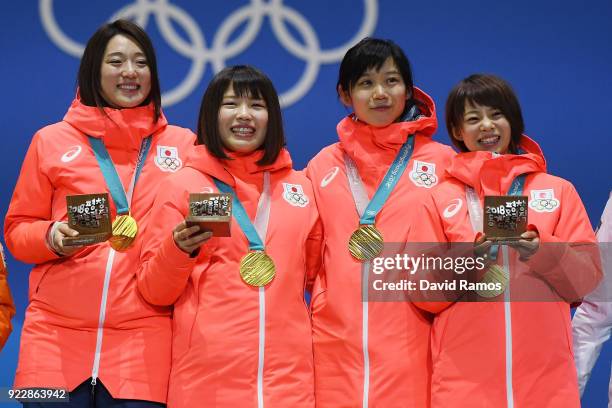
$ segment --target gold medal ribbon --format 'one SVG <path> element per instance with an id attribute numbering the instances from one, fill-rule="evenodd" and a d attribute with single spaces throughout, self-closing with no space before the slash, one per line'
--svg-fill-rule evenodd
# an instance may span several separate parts
<path id="1" fill-rule="evenodd" d="M 371 200 L 369 200 L 355 163 L 351 157 L 345 153 L 344 158 L 349 185 L 360 219 L 360 226 L 354 231 L 349 239 L 348 248 L 351 255 L 356 259 L 363 262 L 374 259 L 382 252 L 384 245 L 382 233 L 375 226 L 375 217 L 382 208 L 401 177 L 407 166 L 414 149 L 414 135 L 410 135 L 400 149 Z"/>
<path id="2" fill-rule="evenodd" d="M 273 280 L 276 274 L 276 270 L 275 265 L 271 257 L 265 253 L 265 249 L 264 240 L 266 236 L 269 219 L 271 203 L 270 194 L 270 176 L 269 172 L 264 172 L 264 180 L 263 191 L 260 197 L 254 226 L 250 220 L 247 213 L 233 188 L 220 180 L 216 179 L 214 181 L 218 189 L 224 193 L 232 194 L 233 198 L 233 209 L 232 214 L 249 242 L 249 252 L 240 261 L 239 273 L 243 281 L 249 285 L 262 288 Z"/>
<path id="3" fill-rule="evenodd" d="M 131 247 L 136 237 L 138 230 L 138 226 L 136 220 L 130 215 L 129 204 L 131 201 L 135 185 L 142 169 L 152 142 L 152 136 L 146 138 L 142 141 L 136 166 L 127 195 L 124 190 L 120 179 L 108 152 L 101 139 L 89 136 L 89 140 L 98 163 L 117 209 L 117 216 L 113 222 L 112 227 L 112 235 L 109 240 L 111 247 L 117 251 L 124 251 Z"/>

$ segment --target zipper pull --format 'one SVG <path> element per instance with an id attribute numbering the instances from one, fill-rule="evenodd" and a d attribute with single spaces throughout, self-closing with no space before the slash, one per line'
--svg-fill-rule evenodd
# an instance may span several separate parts
<path id="1" fill-rule="evenodd" d="M 92 388 L 91 389 L 91 396 L 93 400 L 95 397 L 95 387 L 97 383 L 97 379 L 93 377 L 92 376 L 91 384 Z"/>

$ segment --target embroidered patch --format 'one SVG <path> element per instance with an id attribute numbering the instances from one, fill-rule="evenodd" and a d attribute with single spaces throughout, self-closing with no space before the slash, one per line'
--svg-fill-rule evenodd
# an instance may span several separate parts
<path id="1" fill-rule="evenodd" d="M 154 159 L 156 164 L 162 171 L 169 172 L 175 172 L 182 167 L 182 161 L 178 155 L 178 150 L 176 147 L 162 146 L 157 146 L 157 154 Z"/>
<path id="2" fill-rule="evenodd" d="M 67 163 L 72 161 L 77 157 L 78 157 L 82 150 L 82 146 L 76 145 L 70 148 L 67 152 L 62 155 L 61 160 L 62 162 Z"/>
<path id="3" fill-rule="evenodd" d="M 419 161 L 415 161 L 412 170 L 409 175 L 414 184 L 420 187 L 430 188 L 434 186 L 438 183 L 438 179 L 435 172 L 435 164 Z"/>
<path id="4" fill-rule="evenodd" d="M 450 218 L 454 216 L 459 212 L 462 207 L 463 203 L 462 199 L 458 198 L 457 199 L 453 199 L 443 212 L 444 219 L 445 218 Z"/>
<path id="5" fill-rule="evenodd" d="M 293 206 L 301 207 L 305 207 L 309 202 L 309 198 L 304 194 L 303 189 L 301 185 L 287 183 L 283 183 L 284 190 L 283 197 L 287 202 Z"/>
<path id="6" fill-rule="evenodd" d="M 337 166 L 336 166 L 331 169 L 331 170 L 322 180 L 320 184 L 320 185 L 323 189 L 325 187 L 335 178 L 339 171 L 339 167 Z"/>
<path id="7" fill-rule="evenodd" d="M 538 212 L 552 212 L 558 208 L 560 203 L 559 200 L 554 197 L 554 189 L 546 189 L 542 190 L 531 190 L 531 200 L 529 203 L 529 207 Z"/>

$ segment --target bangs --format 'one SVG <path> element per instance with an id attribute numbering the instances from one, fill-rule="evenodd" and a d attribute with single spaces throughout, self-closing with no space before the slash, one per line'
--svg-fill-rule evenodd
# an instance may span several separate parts
<path id="1" fill-rule="evenodd" d="M 389 57 L 392 57 L 394 63 L 397 67 L 398 64 L 392 54 L 388 45 L 381 43 L 376 43 L 371 46 L 360 49 L 355 56 L 356 61 L 353 72 L 354 72 L 359 76 L 353 80 L 351 86 L 358 80 L 358 77 L 362 75 L 367 71 L 372 69 L 378 71 Z"/>
<path id="2" fill-rule="evenodd" d="M 274 163 L 285 144 L 285 140 L 282 119 L 282 115 L 277 93 L 270 79 L 263 73 L 254 67 L 246 65 L 238 65 L 225 68 L 215 75 L 206 90 L 202 99 L 198 121 L 198 143 L 205 145 L 214 156 L 221 159 L 229 159 L 225 152 L 225 148 L 218 127 L 218 114 L 224 95 L 230 85 L 235 96 L 239 98 L 250 98 L 264 100 L 268 114 L 267 129 L 266 135 L 261 149 L 264 150 L 264 155 L 256 164 L 261 165 L 268 165 Z"/>
<path id="3" fill-rule="evenodd" d="M 507 112 L 509 103 L 509 101 L 504 97 L 505 91 L 495 84 L 476 80 L 477 81 L 467 82 L 458 95 L 458 100 L 460 103 L 457 107 L 461 107 L 462 114 L 466 104 L 486 106 Z"/>
<path id="4" fill-rule="evenodd" d="M 409 95 L 413 95 L 413 85 L 412 72 L 409 61 L 400 47 L 392 41 L 366 37 L 346 52 L 340 65 L 338 79 L 335 90 L 339 91 L 339 88 L 349 93 L 358 81 L 361 76 L 369 70 L 374 70 L 379 71 L 387 60 L 391 58 L 396 68 L 399 72 L 403 80 Z"/>
<path id="5" fill-rule="evenodd" d="M 240 71 L 235 71 L 228 81 L 231 83 L 234 94 L 239 97 L 248 97 L 265 100 L 263 89 L 266 88 L 265 80 L 253 72 L 245 70 Z M 226 86 L 223 88 L 227 88 L 227 84 Z"/>

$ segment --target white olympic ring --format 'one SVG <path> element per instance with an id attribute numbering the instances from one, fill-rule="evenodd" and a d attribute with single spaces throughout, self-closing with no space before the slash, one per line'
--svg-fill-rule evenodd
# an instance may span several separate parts
<path id="1" fill-rule="evenodd" d="M 317 77 L 321 64 L 335 63 L 341 60 L 347 49 L 361 39 L 373 33 L 378 15 L 378 7 L 377 0 L 364 0 L 364 16 L 359 29 L 355 35 L 343 45 L 327 50 L 321 50 L 317 34 L 307 20 L 294 9 L 283 4 L 283 0 L 250 0 L 248 4 L 233 11 L 221 24 L 212 42 L 212 47 L 208 49 L 201 30 L 191 16 L 182 9 L 166 0 L 136 0 L 131 4 L 127 5 L 113 14 L 109 21 L 119 18 L 130 18 L 141 26 L 146 27 L 151 14 L 155 14 L 155 20 L 162 36 L 175 51 L 182 56 L 191 59 L 192 64 L 185 78 L 174 88 L 163 94 L 164 107 L 176 104 L 191 94 L 199 84 L 205 72 L 206 63 L 210 62 L 215 73 L 224 68 L 226 60 L 235 57 L 251 46 L 258 34 L 266 16 L 269 18 L 273 32 L 282 46 L 292 55 L 304 61 L 306 65 L 301 77 L 291 88 L 280 94 L 281 107 L 287 107 L 299 101 L 312 87 Z M 80 58 L 84 49 L 83 45 L 70 38 L 60 29 L 53 12 L 53 0 L 39 0 L 39 11 L 43 27 L 52 41 L 62 50 L 68 54 Z M 292 24 L 303 40 L 304 45 L 295 40 L 286 26 L 286 22 Z M 239 36 L 228 43 L 232 34 L 248 19 L 248 24 Z M 189 40 L 188 44 L 176 31 L 171 22 L 177 23 L 185 32 Z"/>

